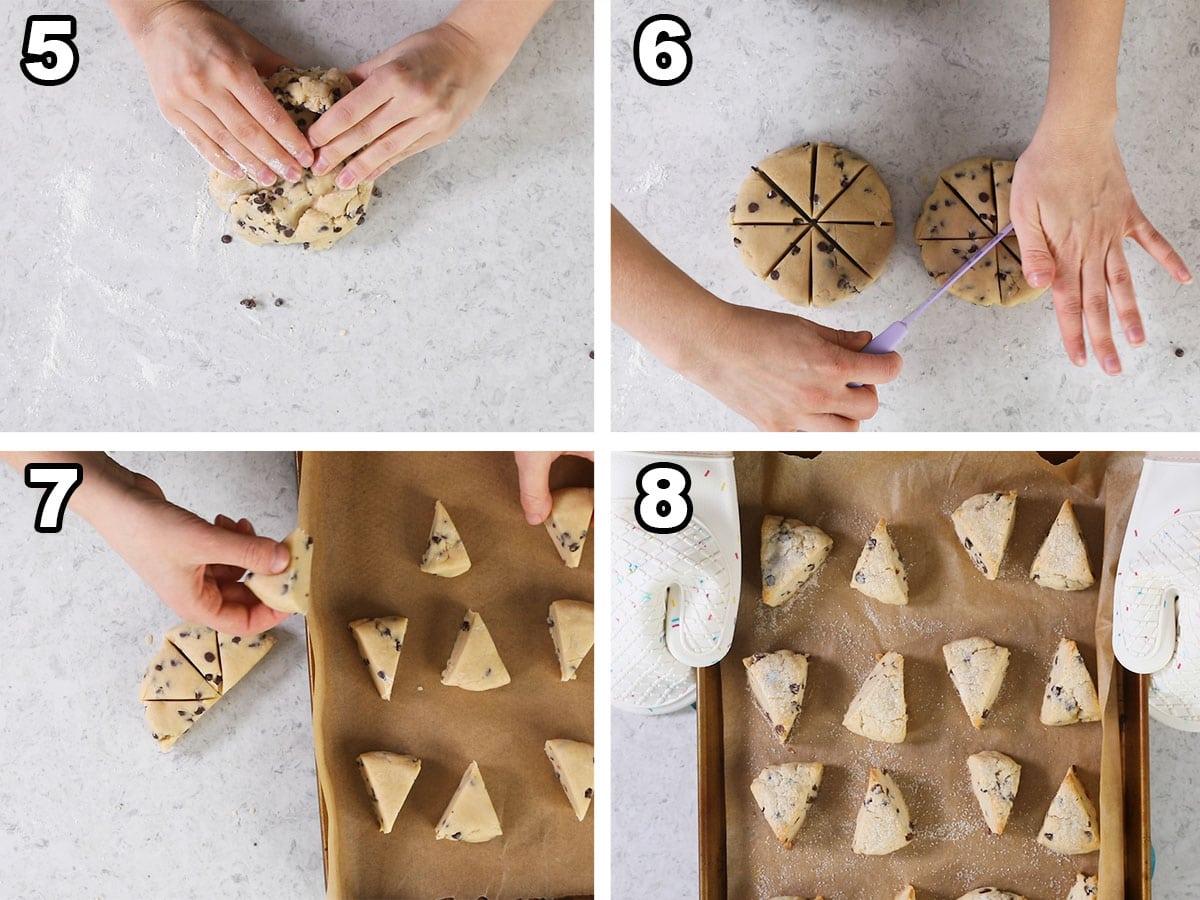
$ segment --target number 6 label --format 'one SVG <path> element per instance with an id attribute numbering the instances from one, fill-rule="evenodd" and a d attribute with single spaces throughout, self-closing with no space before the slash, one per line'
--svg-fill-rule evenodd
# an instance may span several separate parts
<path id="1" fill-rule="evenodd" d="M 39 504 L 33 527 L 37 533 L 55 534 L 61 531 L 65 512 L 70 498 L 83 479 L 82 465 L 76 463 L 30 463 L 25 466 L 24 479 L 28 487 L 48 487 Z"/>
<path id="2" fill-rule="evenodd" d="M 692 66 L 692 54 L 687 42 L 691 36 L 690 29 L 681 18 L 669 14 L 659 14 L 642 21 L 635 34 L 634 43 L 634 61 L 638 74 L 648 83 L 659 86 L 670 86 L 682 82 L 688 75 Z"/>
<path id="3" fill-rule="evenodd" d="M 661 462 L 646 466 L 638 474 L 636 484 L 638 494 L 634 508 L 635 518 L 641 529 L 658 534 L 673 534 L 679 532 L 690 523 L 693 513 L 693 505 L 689 493 L 692 481 L 686 470 L 673 463 Z"/>
<path id="4" fill-rule="evenodd" d="M 45 86 L 55 86 L 63 84 L 70 80 L 76 72 L 79 64 L 79 53 L 73 41 L 77 32 L 76 18 L 70 15 L 30 15 L 27 20 L 22 47 L 21 71 L 30 82 Z"/>

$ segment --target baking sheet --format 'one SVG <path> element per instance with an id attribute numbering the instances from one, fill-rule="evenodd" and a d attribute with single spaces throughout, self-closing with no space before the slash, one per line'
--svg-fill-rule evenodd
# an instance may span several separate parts
<path id="1" fill-rule="evenodd" d="M 590 541 L 578 570 L 563 566 L 544 527 L 526 525 L 519 505 L 515 465 L 511 453 L 304 454 L 299 521 L 314 535 L 313 610 L 308 617 L 313 673 L 313 712 L 319 785 L 326 809 L 327 883 L 330 897 L 480 898 L 555 897 L 589 894 L 593 891 L 593 816 L 578 823 L 542 749 L 546 738 L 566 738 L 593 742 L 593 661 L 588 657 L 574 682 L 562 683 L 545 617 L 551 600 L 563 598 L 593 600 L 593 559 Z M 499 690 L 473 693 L 440 685 L 440 677 L 467 607 L 482 613 L 513 681 Z M 434 840 L 435 824 L 472 758 L 478 762 L 505 833 L 502 838 L 476 845 Z M 422 759 L 422 770 L 390 835 L 380 834 L 354 759 L 375 748 L 411 753 Z M 410 620 L 391 701 L 382 701 L 367 676 L 346 623 L 355 618 L 390 614 L 405 614 Z M 447 580 L 419 572 L 417 563 L 427 543 L 435 498 L 444 501 L 471 555 L 471 571 Z M 554 466 L 552 486 L 592 483 L 590 462 L 566 457 Z"/>
<path id="2" fill-rule="evenodd" d="M 1110 614 L 1096 611 L 1102 584 L 1110 582 L 1121 532 L 1101 565 L 1105 534 L 1116 532 L 1116 523 L 1105 521 L 1104 506 L 1109 491 L 1121 494 L 1125 515 L 1141 464 L 1103 454 L 1084 454 L 1056 467 L 1032 454 L 824 454 L 814 460 L 745 454 L 736 459 L 745 561 L 743 599 L 734 646 L 722 666 L 730 897 L 743 898 L 782 895 L 889 898 L 907 882 L 916 885 L 922 898 L 955 898 L 973 887 L 994 885 L 1038 898 L 1064 897 L 1077 871 L 1101 872 L 1104 897 L 1122 897 L 1121 773 L 1111 652 L 1101 653 L 1098 679 L 1107 724 L 1043 727 L 1038 719 L 1045 679 L 1059 636 L 1076 639 L 1093 674 L 1097 674 L 1097 636 Z M 774 511 L 823 527 L 836 541 L 829 559 L 798 599 L 774 611 L 762 605 L 758 559 L 762 516 Z M 905 654 L 909 731 L 905 744 L 887 745 L 860 738 L 841 727 L 841 717 L 878 653 L 892 648 Z M 741 659 L 753 652 L 787 647 L 811 654 L 804 708 L 786 750 L 777 745 L 750 695 Z M 821 793 L 791 852 L 779 846 L 750 795 L 749 782 L 764 765 L 807 759 L 826 763 Z M 972 566 L 957 541 L 948 513 L 972 493 L 1013 488 L 1020 491 L 1016 524 L 999 580 L 988 583 Z M 987 636 L 1013 651 L 1003 691 L 983 731 L 973 730 L 945 671 L 941 644 L 975 634 Z M 910 846 L 884 858 L 856 857 L 850 850 L 855 819 L 872 765 L 891 769 L 908 801 L 918 835 Z M 1073 500 L 1098 582 L 1086 592 L 1061 593 L 1039 588 L 1027 579 L 1028 568 L 1063 499 Z M 1036 843 L 1037 830 L 1067 767 L 1073 763 L 1101 813 L 1102 853 L 1068 858 L 1054 855 Z M 910 606 L 888 608 L 849 588 L 853 565 L 875 521 L 883 515 L 909 569 Z M 1020 789 L 1008 827 L 1000 838 L 988 833 L 968 783 L 965 758 L 980 749 L 999 749 L 1023 764 Z M 1117 462 L 1106 487 L 1106 463 Z"/>

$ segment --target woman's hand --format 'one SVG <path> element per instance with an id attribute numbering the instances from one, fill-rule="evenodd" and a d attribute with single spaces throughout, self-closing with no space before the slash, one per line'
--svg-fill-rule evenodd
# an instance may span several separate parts
<path id="1" fill-rule="evenodd" d="M 552 510 L 552 500 L 549 484 L 549 473 L 553 462 L 561 456 L 572 455 L 594 460 L 594 453 L 590 451 L 567 451 L 563 452 L 515 452 L 514 455 L 518 470 L 520 498 L 527 522 L 534 525 L 543 523 Z"/>

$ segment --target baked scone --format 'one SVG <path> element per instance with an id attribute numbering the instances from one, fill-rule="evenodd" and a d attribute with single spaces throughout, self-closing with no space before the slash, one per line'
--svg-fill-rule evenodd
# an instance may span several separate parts
<path id="1" fill-rule="evenodd" d="M 1038 836 L 1038 843 L 1059 854 L 1068 855 L 1084 854 L 1097 851 L 1100 847 L 1098 816 L 1094 805 L 1075 773 L 1075 769 L 1071 765 L 1048 809 Z"/>
<path id="2" fill-rule="evenodd" d="M 956 163 L 942 171 L 914 226 L 914 234 L 928 273 L 941 285 L 961 266 L 1009 223 L 1009 200 L 1015 163 L 1011 161 L 976 158 Z M 1046 289 L 1029 286 L 1022 273 L 1020 248 L 1015 234 L 1010 234 L 949 289 L 957 297 L 984 306 L 1013 306 L 1032 300 Z"/>
<path id="3" fill-rule="evenodd" d="M 303 528 L 297 528 L 281 541 L 291 554 L 291 561 L 287 569 L 277 574 L 264 574 L 247 572 L 243 580 L 245 585 L 266 605 L 282 612 L 307 614 L 310 606 L 310 579 L 313 548 L 313 540 Z"/>
<path id="4" fill-rule="evenodd" d="M 805 524 L 797 520 L 768 514 L 763 520 L 761 534 L 761 552 L 760 557 L 763 582 L 763 604 L 776 607 L 793 598 L 800 589 L 824 562 L 833 546 L 833 540 L 819 528 Z"/>
<path id="5" fill-rule="evenodd" d="M 1078 873 L 1075 882 L 1072 887 L 1065 900 L 1090 900 L 1098 895 L 1098 877 L 1094 875 L 1088 876 L 1082 873 Z"/>
<path id="6" fill-rule="evenodd" d="M 993 887 L 982 887 L 973 890 L 961 896 L 958 900 L 1027 900 L 1027 898 L 1023 895 Z"/>
<path id="7" fill-rule="evenodd" d="M 1061 591 L 1076 591 L 1088 589 L 1094 582 L 1088 559 L 1087 548 L 1071 503 L 1068 499 L 1063 503 L 1057 516 L 1035 557 L 1030 570 L 1030 577 L 1041 586 Z"/>
<path id="8" fill-rule="evenodd" d="M 1001 835 L 1005 830 L 1019 786 L 1021 766 L 1010 757 L 997 751 L 988 750 L 972 754 L 967 761 L 972 788 L 988 828 L 993 834 Z"/>
<path id="9" fill-rule="evenodd" d="M 796 719 L 800 715 L 806 685 L 808 662 L 806 655 L 789 650 L 781 650 L 770 653 L 757 653 L 743 659 L 753 697 L 770 724 L 774 735 L 781 744 L 786 744 Z"/>
<path id="10" fill-rule="evenodd" d="M 476 762 L 472 761 L 465 772 L 456 791 L 443 813 L 435 830 L 435 838 L 439 840 L 445 839 L 467 843 L 483 843 L 502 835 L 500 823 Z"/>
<path id="11" fill-rule="evenodd" d="M 997 578 L 1015 520 L 1017 491 L 979 493 L 964 501 L 951 515 L 957 536 L 972 562 L 988 580 L 993 580 Z"/>
<path id="12" fill-rule="evenodd" d="M 1048 680 L 1041 710 L 1040 719 L 1043 724 L 1053 726 L 1069 725 L 1079 722 L 1095 722 L 1101 720 L 1101 711 L 1096 688 L 1087 669 L 1086 664 L 1075 642 L 1069 639 L 1062 639 L 1058 645 Z"/>
<path id="13" fill-rule="evenodd" d="M 854 569 L 851 586 L 862 593 L 885 604 L 898 605 L 908 605 L 908 587 L 905 566 L 886 527 L 886 521 L 881 518 L 863 548 Z"/>
<path id="14" fill-rule="evenodd" d="M 914 838 L 912 822 L 906 802 L 898 786 L 886 771 L 873 768 L 870 772 L 867 790 L 863 803 L 858 812 L 853 840 L 853 852 L 857 854 L 877 856 L 889 854 L 908 845 Z"/>
<path id="15" fill-rule="evenodd" d="M 560 667 L 561 680 L 565 682 L 576 679 L 577 670 L 594 645 L 594 609 L 593 604 L 575 600 L 564 599 L 550 602 L 547 621 Z"/>
<path id="16" fill-rule="evenodd" d="M 357 756 L 357 762 L 373 806 L 374 811 L 382 833 L 390 833 L 400 810 L 404 803 L 421 768 L 421 761 L 412 756 L 384 751 L 371 751 Z"/>
<path id="17" fill-rule="evenodd" d="M 441 683 L 448 686 L 455 686 L 471 691 L 484 691 L 498 688 L 510 683 L 511 679 L 486 625 L 478 613 L 469 609 L 461 625 L 447 665 L 442 674 Z"/>
<path id="18" fill-rule="evenodd" d="M 445 507 L 440 500 L 436 500 L 433 521 L 431 527 L 428 545 L 420 562 L 420 571 L 444 577 L 455 577 L 468 571 L 472 565 L 459 532 L 450 517 Z"/>
<path id="19" fill-rule="evenodd" d="M 890 194 L 875 169 L 853 152 L 827 143 L 806 143 L 777 152 L 753 167 L 730 210 L 729 223 L 733 241 L 747 267 L 786 300 L 801 306 L 828 306 L 865 290 L 881 274 L 893 245 L 895 232 Z"/>
<path id="20" fill-rule="evenodd" d="M 876 664 L 855 695 L 843 719 L 843 725 L 852 732 L 873 740 L 891 743 L 902 743 L 906 737 L 907 715 L 904 693 L 904 657 L 892 650 L 878 657 Z"/>
<path id="21" fill-rule="evenodd" d="M 982 637 L 974 636 L 951 642 L 942 648 L 948 672 L 973 726 L 977 729 L 981 729 L 1000 692 L 1007 669 L 1010 653 L 1008 649 Z"/>
<path id="22" fill-rule="evenodd" d="M 357 644 L 361 658 L 381 698 L 389 701 L 407 627 L 408 620 L 401 615 L 375 618 L 364 618 L 350 622 L 349 627 Z"/>
<path id="23" fill-rule="evenodd" d="M 824 767 L 820 762 L 807 763 L 791 763 L 769 766 L 761 770 L 751 783 L 751 791 L 767 822 L 777 838 L 784 847 L 791 849 L 794 839 L 803 825 L 809 808 L 817 796 Z"/>
<path id="24" fill-rule="evenodd" d="M 564 739 L 553 739 L 545 742 L 544 749 L 551 763 L 555 775 L 579 821 L 584 819 L 591 804 L 594 792 L 594 748 L 592 744 Z"/>
<path id="25" fill-rule="evenodd" d="M 594 503 L 594 493 L 592 488 L 582 487 L 570 487 L 552 491 L 552 511 L 545 521 L 545 526 L 553 541 L 561 559 L 568 568 L 577 568 L 581 561 L 592 518 Z"/>
<path id="26" fill-rule="evenodd" d="M 917 897 L 915 889 L 912 885 L 905 885 L 905 887 L 900 890 L 895 897 L 894 900 L 916 900 Z"/>

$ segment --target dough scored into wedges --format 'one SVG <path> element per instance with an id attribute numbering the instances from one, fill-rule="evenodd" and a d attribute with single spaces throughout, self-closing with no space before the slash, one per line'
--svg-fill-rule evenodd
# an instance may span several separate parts
<path id="1" fill-rule="evenodd" d="M 1015 523 L 1017 491 L 981 493 L 968 498 L 950 515 L 958 538 L 972 562 L 988 580 L 996 580 Z"/>
<path id="2" fill-rule="evenodd" d="M 420 568 L 422 572 L 449 578 L 463 574 L 471 568 L 471 562 L 461 537 L 441 500 L 436 500 L 428 545 L 420 562 Z"/>
<path id="3" fill-rule="evenodd" d="M 988 750 L 972 754 L 967 760 L 971 786 L 988 828 L 993 834 L 1000 835 L 1004 833 L 1019 787 L 1021 766 L 1010 757 L 997 751 Z"/>
<path id="4" fill-rule="evenodd" d="M 1057 646 L 1042 703 L 1040 721 L 1048 726 L 1061 726 L 1084 722 L 1096 722 L 1101 720 L 1101 710 L 1096 689 L 1076 642 L 1070 639 L 1062 639 Z"/>
<path id="5" fill-rule="evenodd" d="M 188 623 L 181 623 L 167 632 L 165 638 L 175 646 L 200 673 L 204 679 L 221 691 L 223 683 L 219 653 L 219 633 L 207 626 Z"/>
<path id="6" fill-rule="evenodd" d="M 1064 855 L 1076 855 L 1094 852 L 1100 849 L 1099 820 L 1095 807 L 1075 772 L 1074 766 L 1071 766 L 1050 805 L 1045 817 L 1037 839 L 1040 844 L 1057 853 Z"/>
<path id="7" fill-rule="evenodd" d="M 757 704 L 767 719 L 777 740 L 782 744 L 787 743 L 796 719 L 800 715 L 806 686 L 808 662 L 806 655 L 789 650 L 781 650 L 770 653 L 757 653 L 743 660 L 752 694 Z"/>
<path id="8" fill-rule="evenodd" d="M 853 852 L 860 855 L 880 856 L 887 855 L 908 845 L 915 837 L 908 807 L 903 795 L 890 774 L 883 770 L 872 768 L 870 772 L 867 790 L 863 803 L 858 812 L 853 840 Z"/>
<path id="9" fill-rule="evenodd" d="M 822 763 L 790 763 L 768 766 L 761 770 L 751 783 L 751 791 L 768 824 L 781 844 L 790 849 L 819 790 L 823 771 Z"/>
<path id="10" fill-rule="evenodd" d="M 547 622 L 560 668 L 562 682 L 575 680 L 578 670 L 594 645 L 594 608 L 592 604 L 581 601 L 564 599 L 553 601 L 549 607 Z"/>
<path id="11" fill-rule="evenodd" d="M 908 587 L 905 567 L 887 529 L 886 521 L 881 518 L 863 548 L 854 569 L 851 586 L 860 592 L 885 604 L 898 605 L 908 605 Z"/>
<path id="12" fill-rule="evenodd" d="M 594 790 L 594 749 L 593 744 L 563 739 L 545 741 L 544 750 L 551 763 L 555 776 L 559 782 L 577 819 L 581 821 L 585 818 L 592 801 Z"/>
<path id="13" fill-rule="evenodd" d="M 354 637 L 361 657 L 373 683 L 382 699 L 389 701 L 408 623 L 407 617 L 399 616 L 384 617 L 359 619 L 349 623 L 349 628 Z"/>
<path id="14" fill-rule="evenodd" d="M 1010 656 L 1009 650 L 983 637 L 976 636 L 958 640 L 943 646 L 943 653 L 948 672 L 972 724 L 977 729 L 981 729 L 995 703 L 1003 684 Z"/>
<path id="15" fill-rule="evenodd" d="M 593 513 L 594 493 L 592 488 L 570 487 L 552 492 L 552 509 L 544 524 L 564 564 L 569 568 L 577 568 L 581 560 Z"/>
<path id="16" fill-rule="evenodd" d="M 273 634 L 265 633 L 247 637 L 218 633 L 219 652 L 222 669 L 222 692 L 227 693 L 233 686 L 241 681 L 274 646 L 277 640 Z"/>
<path id="17" fill-rule="evenodd" d="M 1030 570 L 1030 577 L 1041 586 L 1061 591 L 1078 591 L 1087 589 L 1095 582 L 1091 571 L 1085 542 L 1071 503 L 1068 499 L 1063 503 L 1057 516 L 1035 557 Z"/>
<path id="18" fill-rule="evenodd" d="M 184 701 L 207 699 L 215 699 L 220 695 L 216 685 L 207 681 L 173 643 L 165 641 L 148 667 L 141 684 L 140 699 L 144 701 L 157 700 Z"/>
<path id="19" fill-rule="evenodd" d="M 870 739 L 890 743 L 900 743 L 905 740 L 907 731 L 907 712 L 904 691 L 904 657 L 892 650 L 879 657 L 874 668 L 864 681 L 851 702 L 842 722 L 843 726 L 854 733 Z"/>
<path id="20" fill-rule="evenodd" d="M 456 686 L 469 691 L 484 691 L 498 688 L 510 683 L 511 679 L 484 621 L 475 611 L 469 610 L 461 623 L 456 640 L 446 667 L 442 673 L 441 684 L 449 686 Z"/>
<path id="21" fill-rule="evenodd" d="M 357 762 L 373 806 L 380 832 L 386 834 L 390 833 L 401 810 L 421 769 L 421 760 L 412 756 L 385 751 L 372 751 L 357 756 Z"/>
<path id="22" fill-rule="evenodd" d="M 762 600 L 766 606 L 776 607 L 792 599 L 823 564 L 833 546 L 833 540 L 820 529 L 796 520 L 768 514 L 763 518 L 761 537 Z"/>
<path id="23" fill-rule="evenodd" d="M 307 614 L 310 607 L 310 580 L 313 540 L 302 528 L 298 528 L 281 541 L 291 554 L 291 561 L 287 569 L 278 574 L 264 574 L 247 572 L 243 583 L 266 605 L 283 612 Z"/>
<path id="24" fill-rule="evenodd" d="M 501 826 L 477 763 L 472 761 L 465 772 L 455 793 L 443 813 L 435 830 L 435 837 L 439 840 L 445 839 L 467 843 L 484 843 L 502 835 Z"/>

